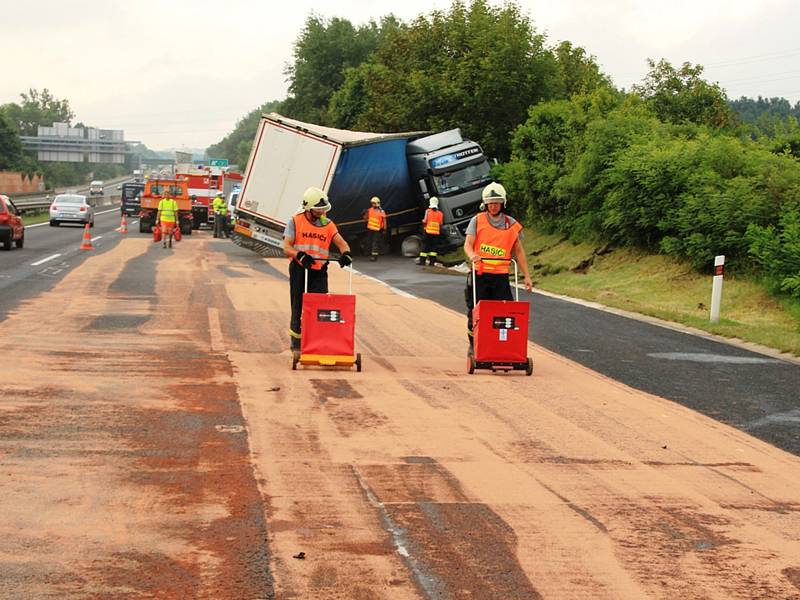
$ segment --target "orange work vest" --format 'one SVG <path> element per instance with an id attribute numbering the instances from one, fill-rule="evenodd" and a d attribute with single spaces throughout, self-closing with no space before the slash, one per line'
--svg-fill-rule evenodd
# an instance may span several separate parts
<path id="1" fill-rule="evenodd" d="M 317 260 L 311 268 L 316 270 L 323 269 L 324 263 L 320 261 L 328 259 L 329 255 L 329 248 L 334 236 L 338 233 L 338 229 L 333 222 L 324 217 L 325 226 L 317 226 L 310 222 L 304 213 L 294 215 L 295 235 L 293 246 L 296 250 L 305 252 Z"/>
<path id="2" fill-rule="evenodd" d="M 424 219 L 425 228 L 424 229 L 425 233 L 432 235 L 440 235 L 441 225 L 443 221 L 443 212 L 429 208 L 426 212 Z"/>
<path id="3" fill-rule="evenodd" d="M 477 217 L 477 230 L 473 250 L 482 260 L 476 264 L 476 271 L 480 274 L 485 273 L 507 274 L 509 270 L 511 251 L 523 227 L 517 222 L 505 229 L 498 229 L 490 224 L 488 213 L 480 213 Z M 507 259 L 503 261 L 492 261 L 492 258 Z M 504 215 L 507 226 L 510 220 Z"/>
<path id="4" fill-rule="evenodd" d="M 376 231 L 380 231 L 383 227 L 385 218 L 385 214 L 383 210 L 370 207 L 368 210 L 368 219 L 367 226 L 369 230 Z"/>

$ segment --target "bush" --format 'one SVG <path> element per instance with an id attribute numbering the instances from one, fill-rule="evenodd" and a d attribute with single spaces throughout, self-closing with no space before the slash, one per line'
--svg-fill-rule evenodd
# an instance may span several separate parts
<path id="1" fill-rule="evenodd" d="M 747 228 L 746 237 L 750 245 L 749 252 L 753 258 L 764 270 L 767 276 L 775 286 L 783 292 L 800 299 L 800 202 L 794 201 L 788 203 L 783 206 L 777 227 L 771 226 L 765 227 L 753 224 Z"/>

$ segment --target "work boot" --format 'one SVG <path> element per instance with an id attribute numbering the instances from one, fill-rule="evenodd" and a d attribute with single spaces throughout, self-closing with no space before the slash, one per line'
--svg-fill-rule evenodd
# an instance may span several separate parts
<path id="1" fill-rule="evenodd" d="M 428 261 L 429 266 L 434 266 L 436 258 L 433 256 L 429 256 Z"/>
<path id="2" fill-rule="evenodd" d="M 167 245 L 166 247 L 166 241 L 164 241 L 162 245 L 162 248 L 165 249 L 166 249 Z"/>
<path id="3" fill-rule="evenodd" d="M 425 264 L 425 257 L 419 257 L 416 262 L 418 266 L 424 266 Z"/>

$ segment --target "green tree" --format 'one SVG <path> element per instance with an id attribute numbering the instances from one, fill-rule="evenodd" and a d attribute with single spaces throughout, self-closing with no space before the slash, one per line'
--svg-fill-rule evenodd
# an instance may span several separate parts
<path id="1" fill-rule="evenodd" d="M 386 33 L 399 28 L 399 22 L 391 15 L 382 18 L 380 22 L 371 21 L 365 25 L 356 27 L 348 20 L 336 17 L 328 20 L 312 13 L 307 19 L 304 27 L 294 45 L 294 61 L 285 71 L 290 83 L 288 96 L 283 107 L 286 115 L 303 121 L 321 124 L 329 124 L 327 109 L 331 96 L 344 82 L 347 69 L 358 67 L 375 51 Z"/>
<path id="2" fill-rule="evenodd" d="M 467 6 L 463 0 L 455 0 L 448 11 L 435 11 L 391 32 L 375 53 L 370 66 L 347 70 L 346 81 L 332 100 L 333 114 L 342 122 L 354 123 L 355 128 L 376 131 L 437 130 L 460 127 L 467 136 L 480 141 L 490 155 L 505 159 L 509 154 L 509 135 L 512 129 L 525 118 L 529 105 L 557 96 L 560 85 L 555 55 L 544 45 L 544 36 L 537 33 L 529 19 L 513 1 L 500 7 L 493 7 L 485 0 L 474 0 Z M 359 97 L 365 98 L 366 107 L 356 118 Z"/>
<path id="3" fill-rule="evenodd" d="M 21 171 L 30 176 L 38 170 L 36 162 L 24 152 L 21 141 L 15 127 L 11 123 L 4 111 L 0 110 L 0 171 L 5 170 Z"/>
<path id="4" fill-rule="evenodd" d="M 234 130 L 219 142 L 206 149 L 206 157 L 227 158 L 231 164 L 238 165 L 243 171 L 247 162 L 260 118 L 262 114 L 281 110 L 281 101 L 270 101 L 253 110 L 238 121 Z"/>
<path id="5" fill-rule="evenodd" d="M 8 119 L 2 111 L 0 111 L 0 170 L 15 170 L 23 156 L 23 150 L 19 135 Z"/>
<path id="6" fill-rule="evenodd" d="M 20 135 L 36 135 L 38 126 L 51 126 L 56 122 L 70 123 L 75 116 L 69 106 L 69 102 L 65 99 L 61 100 L 55 98 L 48 89 L 44 88 L 41 92 L 31 88 L 28 92 L 20 94 L 23 101 L 19 104 L 11 103 L 3 106 L 5 114 L 13 123 Z"/>
<path id="7" fill-rule="evenodd" d="M 574 46 L 568 41 L 563 41 L 554 48 L 554 50 L 561 86 L 560 92 L 563 96 L 568 97 L 578 94 L 587 94 L 601 87 L 611 87 L 611 83 L 608 77 L 601 72 L 594 56 L 588 54 L 584 48 Z"/>
<path id="8" fill-rule="evenodd" d="M 647 59 L 650 70 L 641 85 L 633 85 L 633 91 L 644 97 L 651 106 L 654 112 L 662 121 L 676 124 L 691 123 L 717 128 L 725 128 L 733 125 L 733 113 L 728 105 L 725 93 L 717 83 L 711 84 L 701 78 L 704 68 L 700 65 L 693 66 L 686 61 L 679 69 L 674 68 L 669 62 L 663 59 L 656 63 L 651 59 Z"/>

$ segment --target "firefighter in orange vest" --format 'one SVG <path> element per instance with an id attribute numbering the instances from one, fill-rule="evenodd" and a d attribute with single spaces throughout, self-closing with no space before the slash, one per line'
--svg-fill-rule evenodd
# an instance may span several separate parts
<path id="1" fill-rule="evenodd" d="M 443 220 L 443 214 L 438 208 L 439 200 L 435 196 L 430 198 L 429 203 L 429 208 L 427 209 L 422 222 L 423 226 L 423 237 L 421 250 L 417 262 L 420 265 L 425 265 L 426 257 L 429 265 L 433 266 L 438 255 L 437 248 Z"/>
<path id="2" fill-rule="evenodd" d="M 482 198 L 485 210 L 472 218 L 467 227 L 464 250 L 468 260 L 475 265 L 476 280 L 472 282 L 472 272 L 468 275 L 465 295 L 468 311 L 468 335 L 471 354 L 473 349 L 472 315 L 473 305 L 472 286 L 475 286 L 476 300 L 513 300 L 509 279 L 510 258 L 515 258 L 523 274 L 525 289 L 529 292 L 533 289 L 522 241 L 523 236 L 521 224 L 503 211 L 506 203 L 506 191 L 500 183 L 492 182 L 483 189 Z"/>
<path id="3" fill-rule="evenodd" d="M 294 215 L 288 222 L 284 232 L 283 248 L 286 255 L 290 260 L 289 271 L 291 307 L 291 318 L 289 332 L 292 350 L 300 350 L 302 302 L 305 289 L 305 271 L 308 270 L 308 293 L 328 293 L 328 279 L 327 274 L 329 251 L 332 243 L 338 248 L 340 255 L 338 262 L 342 268 L 353 264 L 349 245 L 338 232 L 336 225 L 325 216 L 331 207 L 327 195 L 319 188 L 311 187 L 305 191 L 302 202 L 302 211 Z"/>
<path id="4" fill-rule="evenodd" d="M 371 206 L 365 213 L 365 218 L 367 222 L 368 236 L 368 246 L 371 250 L 370 261 L 376 261 L 379 253 L 380 240 L 386 229 L 386 215 L 380 204 L 380 198 L 376 197 L 371 197 Z"/>

